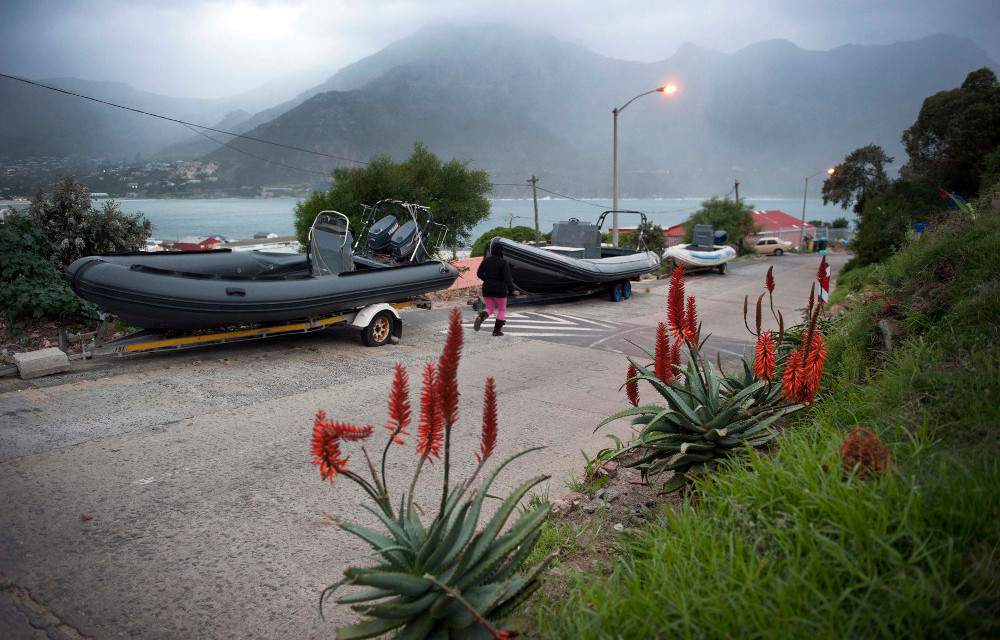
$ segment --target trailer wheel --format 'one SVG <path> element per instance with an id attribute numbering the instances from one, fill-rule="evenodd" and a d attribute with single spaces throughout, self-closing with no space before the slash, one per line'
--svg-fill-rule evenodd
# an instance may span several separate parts
<path id="1" fill-rule="evenodd" d="M 388 311 L 381 311 L 373 317 L 371 321 L 361 332 L 362 341 L 366 346 L 373 347 L 385 345 L 390 341 L 393 332 L 394 320 L 392 314 Z"/>
<path id="2" fill-rule="evenodd" d="M 725 275 L 727 273 L 728 267 L 727 268 L 727 263 L 723 263 L 718 266 L 718 270 L 719 274 Z"/>
<path id="3" fill-rule="evenodd" d="M 630 281 L 627 280 L 622 283 L 622 297 L 626 300 L 630 298 L 632 293 L 632 286 Z"/>
<path id="4" fill-rule="evenodd" d="M 623 288 L 621 283 L 616 283 L 611 286 L 609 293 L 609 297 L 612 302 L 620 302 L 623 298 Z"/>

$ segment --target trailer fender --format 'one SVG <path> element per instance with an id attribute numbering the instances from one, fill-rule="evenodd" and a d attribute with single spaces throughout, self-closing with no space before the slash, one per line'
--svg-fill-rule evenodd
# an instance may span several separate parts
<path id="1" fill-rule="evenodd" d="M 385 303 L 377 303 L 365 307 L 358 311 L 355 317 L 350 323 L 351 325 L 360 328 L 366 328 L 376 314 L 383 310 L 391 312 L 396 321 L 393 324 L 398 327 L 400 318 L 398 310 L 389 304 Z"/>

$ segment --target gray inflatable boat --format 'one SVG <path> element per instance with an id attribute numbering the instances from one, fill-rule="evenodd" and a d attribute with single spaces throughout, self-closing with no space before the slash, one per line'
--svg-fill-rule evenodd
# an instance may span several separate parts
<path id="1" fill-rule="evenodd" d="M 426 207 L 418 207 L 429 215 L 425 224 L 384 224 L 374 249 L 371 237 L 364 250 L 356 253 L 347 217 L 329 210 L 318 215 L 310 231 L 309 251 L 305 254 L 221 250 L 202 252 L 183 252 L 110 254 L 80 258 L 68 267 L 64 277 L 76 293 L 129 325 L 156 330 L 188 330 L 247 324 L 267 324 L 338 312 L 380 302 L 392 302 L 447 288 L 458 278 L 458 271 L 446 262 L 425 260 L 427 239 L 433 222 Z"/>

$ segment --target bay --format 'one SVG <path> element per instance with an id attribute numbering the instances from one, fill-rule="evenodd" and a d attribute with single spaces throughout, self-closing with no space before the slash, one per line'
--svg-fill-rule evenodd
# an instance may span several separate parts
<path id="1" fill-rule="evenodd" d="M 294 208 L 298 200 L 285 198 L 263 199 L 140 199 L 119 201 L 122 210 L 132 214 L 140 212 L 156 225 L 154 238 L 173 242 L 187 236 L 214 236 L 229 240 L 251 239 L 257 233 L 274 233 L 280 236 L 294 236 Z M 602 212 L 611 209 L 611 200 L 590 199 L 544 198 L 538 201 L 539 230 L 543 233 L 551 231 L 553 223 L 574 218 L 587 222 L 596 222 Z M 679 199 L 619 199 L 619 209 L 644 211 L 650 222 L 665 228 L 684 221 L 700 207 L 705 198 Z M 491 215 L 472 230 L 471 236 L 473 240 L 485 232 L 499 226 L 521 226 L 534 227 L 534 202 L 530 199 L 491 200 Z M 778 209 L 797 219 L 802 217 L 803 202 L 801 198 L 760 198 L 748 197 L 744 200 L 758 210 Z M 820 198 L 810 198 L 805 201 L 805 219 L 830 222 L 839 217 L 854 218 L 853 213 L 834 206 L 824 206 Z M 635 227 L 639 216 L 619 214 L 619 228 Z M 612 222 L 610 214 L 604 225 L 604 231 L 610 230 Z"/>

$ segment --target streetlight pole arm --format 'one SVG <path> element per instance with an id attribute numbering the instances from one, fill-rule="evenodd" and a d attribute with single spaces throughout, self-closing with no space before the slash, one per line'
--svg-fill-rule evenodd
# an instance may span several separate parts
<path id="1" fill-rule="evenodd" d="M 663 87 L 649 91 L 645 92 L 634 97 L 627 102 L 621 107 L 613 110 L 613 112 L 616 116 L 637 99 L 646 95 L 657 92 L 663 92 Z"/>

